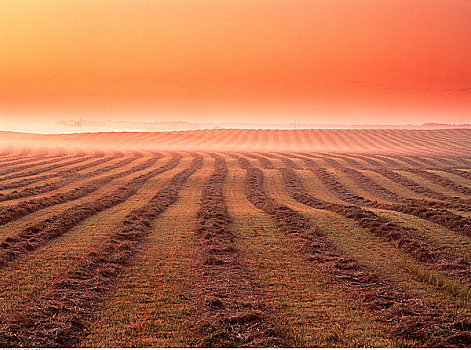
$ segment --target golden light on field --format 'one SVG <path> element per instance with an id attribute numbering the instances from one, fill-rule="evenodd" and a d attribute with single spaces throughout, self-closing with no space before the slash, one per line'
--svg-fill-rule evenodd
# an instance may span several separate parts
<path id="1" fill-rule="evenodd" d="M 471 348 L 471 0 L 0 0 L 0 320 L 0 347 L 21 348 L 99 347 L 104 348 L 411 348 L 416 347 Z"/>
<path id="2" fill-rule="evenodd" d="M 4 120 L 22 117 L 45 121 L 62 114 L 91 116 L 98 119 L 116 115 L 121 119 L 135 119 L 136 115 L 153 118 L 185 112 L 185 118 L 192 121 L 223 120 L 224 111 L 235 111 L 235 120 L 253 120 L 253 114 L 266 121 L 281 121 L 300 111 L 305 122 L 391 123 L 391 114 L 400 122 L 447 121 L 469 123 L 471 76 L 471 2 L 457 0 L 341 1 L 275 0 L 235 1 L 141 0 L 65 1 L 55 0 L 33 1 L 23 0 L 11 1 L 1 0 L 0 5 L 0 111 Z M 238 116 L 238 110 L 254 112 Z"/>

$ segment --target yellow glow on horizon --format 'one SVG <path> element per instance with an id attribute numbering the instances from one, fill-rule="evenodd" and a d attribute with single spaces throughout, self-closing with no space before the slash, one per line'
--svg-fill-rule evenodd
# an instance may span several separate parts
<path id="1" fill-rule="evenodd" d="M 167 109 L 231 109 L 235 107 L 286 111 L 286 115 L 302 106 L 311 111 L 329 110 L 335 119 L 335 112 L 350 109 L 355 112 L 384 110 L 399 106 L 402 110 L 456 113 L 463 122 L 469 121 L 471 76 L 471 47 L 468 43 L 471 36 L 471 3 L 464 1 L 385 1 L 368 1 L 256 0 L 252 1 L 172 0 L 155 1 L 145 0 L 61 1 L 0 0 L 0 113 L 80 111 L 103 114 L 119 111 L 159 111 Z"/>

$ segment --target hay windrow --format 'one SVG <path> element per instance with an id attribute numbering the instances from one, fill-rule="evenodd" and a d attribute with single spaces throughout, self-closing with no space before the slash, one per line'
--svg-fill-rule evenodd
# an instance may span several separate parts
<path id="1" fill-rule="evenodd" d="M 125 201 L 138 191 L 148 180 L 157 175 L 176 167 L 181 159 L 181 155 L 175 155 L 164 165 L 158 168 L 138 176 L 130 181 L 125 187 L 122 187 L 109 194 L 106 194 L 94 200 L 71 207 L 58 214 L 56 214 L 37 224 L 26 228 L 16 236 L 5 239 L 0 245 L 0 267 L 30 253 L 54 239 L 59 237 L 82 221 L 101 211 L 105 210 Z M 150 159 L 145 168 L 153 165 L 158 160 L 156 159 Z M 135 172 L 130 170 L 124 171 L 130 173 Z"/>
<path id="2" fill-rule="evenodd" d="M 272 311 L 265 301 L 265 297 L 255 278 L 248 269 L 240 252 L 234 244 L 234 235 L 230 227 L 232 221 L 225 202 L 223 192 L 223 187 L 228 171 L 225 160 L 217 155 L 215 162 L 215 169 L 203 189 L 200 208 L 197 215 L 197 230 L 195 239 L 199 252 L 198 263 L 196 267 L 197 275 L 192 288 L 193 294 L 197 296 L 196 307 L 196 315 L 190 315 L 198 320 L 194 327 L 197 341 L 194 345 L 201 347 L 271 347 L 286 346 L 286 340 L 279 328 L 273 320 Z"/>
<path id="3" fill-rule="evenodd" d="M 72 183 L 77 180 L 80 179 L 90 178 L 118 168 L 124 167 L 138 158 L 134 157 L 125 159 L 112 165 L 106 166 L 84 174 L 74 174 L 92 166 L 101 164 L 102 163 L 113 159 L 116 157 L 110 157 L 88 164 L 74 167 L 63 172 L 60 171 L 54 174 L 44 175 L 38 178 L 28 179 L 24 179 L 15 184 L 27 185 L 27 184 L 41 180 L 45 180 L 50 178 L 59 176 L 64 178 L 55 181 L 49 182 L 43 185 L 23 189 L 20 191 L 16 191 L 5 194 L 0 194 L 0 202 L 10 200 L 32 196 L 53 191 Z M 66 175 L 71 174 L 70 177 Z"/>
<path id="4" fill-rule="evenodd" d="M 0 181 L 9 180 L 24 177 L 37 175 L 41 173 L 50 171 L 67 166 L 75 164 L 75 163 L 88 160 L 92 158 L 91 156 L 83 157 L 73 157 L 70 156 L 66 157 L 61 157 L 61 161 L 55 160 L 51 160 L 35 163 L 30 163 L 11 169 L 1 172 L 0 175 L 6 175 L 2 177 L 1 176 Z M 25 172 L 17 173 L 17 171 L 23 170 L 32 167 L 36 167 L 42 165 L 49 164 L 52 163 L 54 164 L 48 166 L 37 169 L 30 170 Z M 72 158 L 70 161 L 62 162 L 62 161 Z"/>
<path id="5" fill-rule="evenodd" d="M 251 203 L 271 216 L 281 231 L 285 232 L 296 245 L 300 252 L 304 254 L 312 263 L 314 267 L 328 276 L 331 280 L 349 293 L 355 301 L 372 310 L 379 320 L 388 325 L 396 336 L 415 340 L 426 346 L 442 347 L 459 346 L 469 346 L 471 339 L 470 327 L 463 327 L 462 324 L 470 324 L 468 320 L 463 317 L 447 313 L 435 306 L 428 304 L 421 299 L 410 296 L 400 288 L 383 279 L 379 278 L 376 274 L 353 259 L 339 252 L 331 246 L 305 216 L 291 208 L 279 204 L 265 193 L 263 174 L 261 170 L 251 167 L 249 162 L 244 158 L 239 157 L 240 166 L 246 170 L 246 196 Z"/>
<path id="6" fill-rule="evenodd" d="M 96 191 L 105 184 L 112 181 L 126 176 L 149 167 L 153 165 L 161 156 L 157 155 L 152 157 L 142 164 L 114 174 L 90 181 L 83 185 L 75 188 L 66 192 L 59 192 L 46 196 L 28 200 L 12 205 L 0 206 L 0 225 L 3 225 L 9 222 L 32 213 L 41 209 L 81 198 Z M 92 176 L 97 176 L 105 172 L 117 168 L 115 164 L 96 170 Z M 121 162 L 128 162 L 128 160 L 124 160 Z"/>
<path id="7" fill-rule="evenodd" d="M 80 339 L 82 332 L 98 310 L 102 307 L 118 276 L 123 269 L 131 263 L 145 237 L 151 232 L 153 221 L 177 200 L 179 192 L 186 181 L 192 174 L 202 167 L 202 156 L 195 155 L 190 166 L 172 177 L 169 184 L 155 195 L 147 204 L 129 213 L 114 234 L 104 242 L 102 246 L 91 252 L 76 265 L 62 278 L 47 289 L 23 308 L 19 314 L 14 315 L 3 323 L 0 329 L 0 346 L 11 347 L 71 347 L 77 344 Z M 179 157 L 175 156 L 172 161 L 178 161 Z"/>
<path id="8" fill-rule="evenodd" d="M 443 196 L 441 198 L 451 200 L 450 202 L 444 202 L 405 198 L 406 197 L 395 196 L 397 203 L 391 204 L 368 200 L 349 191 L 344 185 L 337 181 L 333 175 L 324 168 L 316 168 L 310 167 L 309 170 L 318 178 L 322 181 L 325 186 L 339 198 L 355 205 L 395 211 L 416 216 L 420 218 L 446 227 L 458 233 L 471 236 L 471 218 L 466 217 L 452 212 L 443 208 L 446 207 L 463 210 L 468 210 L 470 207 L 467 201 Z M 359 186 L 370 187 L 374 190 L 375 186 L 368 181 L 362 176 L 356 176 L 355 179 L 359 181 Z M 349 174 L 355 176 L 355 171 L 349 171 Z M 381 172 L 391 172 L 382 168 Z"/>
<path id="9" fill-rule="evenodd" d="M 451 254 L 446 248 L 434 246 L 415 234 L 414 230 L 396 224 L 391 222 L 387 219 L 361 207 L 352 205 L 346 205 L 336 204 L 320 200 L 307 192 L 296 173 L 290 169 L 281 169 L 281 171 L 286 188 L 291 197 L 303 204 L 319 209 L 329 210 L 343 216 L 354 220 L 362 227 L 368 230 L 376 236 L 393 244 L 398 248 L 410 254 L 420 261 L 425 262 L 438 269 L 446 272 L 448 276 L 454 279 L 462 279 L 471 284 L 471 266 L 470 262 L 461 257 Z"/>
<path id="10" fill-rule="evenodd" d="M 112 156 L 99 159 L 85 165 L 80 165 L 71 168 L 65 171 L 61 171 L 37 176 L 30 178 L 30 177 L 19 179 L 21 180 L 9 182 L 5 184 L 0 184 L 0 190 L 12 189 L 29 185 L 33 183 L 61 176 L 66 173 L 72 173 L 82 171 L 87 168 L 93 167 L 110 161 L 120 157 L 121 156 L 116 155 Z"/>

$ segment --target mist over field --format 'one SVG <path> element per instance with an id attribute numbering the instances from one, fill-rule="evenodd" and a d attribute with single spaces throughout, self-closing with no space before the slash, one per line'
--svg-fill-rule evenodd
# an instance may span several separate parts
<path id="1" fill-rule="evenodd" d="M 241 0 L 81 0 L 0 0 L 0 348 L 189 348 L 294 348 L 432 348 L 471 348 L 471 1 L 459 0 Z"/>

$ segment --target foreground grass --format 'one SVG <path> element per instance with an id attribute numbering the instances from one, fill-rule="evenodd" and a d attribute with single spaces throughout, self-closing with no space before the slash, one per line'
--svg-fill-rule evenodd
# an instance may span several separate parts
<path id="1" fill-rule="evenodd" d="M 154 222 L 154 229 L 144 245 L 134 264 L 125 271 L 116 282 L 116 288 L 106 305 L 87 329 L 84 339 L 78 346 L 82 347 L 183 347 L 193 338 L 187 323 L 192 307 L 188 291 L 192 274 L 191 266 L 194 255 L 191 238 L 193 234 L 202 186 L 212 171 L 211 161 L 207 158 L 204 167 L 191 176 L 181 192 L 178 201 Z"/>
<path id="2" fill-rule="evenodd" d="M 246 172 L 230 161 L 229 176 L 225 190 L 229 211 L 234 220 L 233 229 L 239 237 L 236 243 L 245 254 L 245 259 L 264 286 L 268 297 L 280 318 L 279 322 L 293 338 L 294 346 L 301 347 L 384 347 L 401 345 L 387 335 L 387 330 L 373 319 L 369 312 L 353 306 L 341 291 L 312 269 L 312 265 L 299 255 L 286 236 L 275 228 L 271 219 L 252 206 L 245 198 L 242 180 Z"/>
<path id="3" fill-rule="evenodd" d="M 154 196 L 157 191 L 167 182 L 170 177 L 182 169 L 185 164 L 189 164 L 190 159 L 184 159 L 178 167 L 149 181 L 133 196 L 123 203 L 117 205 L 87 219 L 55 240 L 20 260 L 8 265 L 0 271 L 0 316 L 16 313 L 25 303 L 36 296 L 44 289 L 65 274 L 77 262 L 94 248 L 102 243 L 113 233 L 124 218 L 131 210 L 140 206 Z"/>

